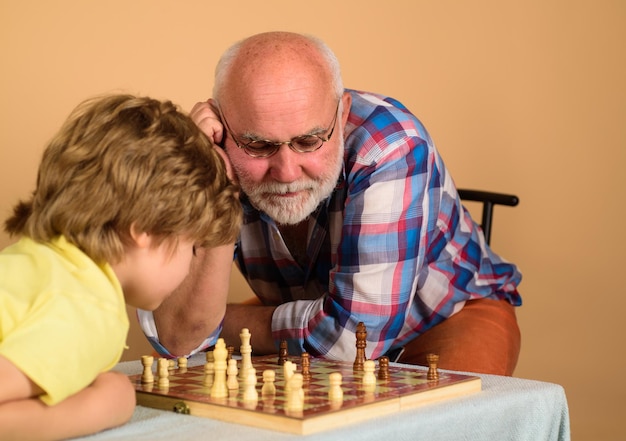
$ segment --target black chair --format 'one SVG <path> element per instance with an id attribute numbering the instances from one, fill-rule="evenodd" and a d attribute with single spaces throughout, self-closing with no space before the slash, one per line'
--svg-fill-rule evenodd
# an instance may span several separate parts
<path id="1" fill-rule="evenodd" d="M 464 200 L 482 203 L 482 219 L 480 224 L 483 231 L 487 244 L 490 244 L 491 231 L 493 218 L 493 209 L 495 205 L 502 205 L 514 207 L 519 204 L 519 198 L 515 195 L 467 189 L 457 189 L 458 192 L 461 199 Z"/>

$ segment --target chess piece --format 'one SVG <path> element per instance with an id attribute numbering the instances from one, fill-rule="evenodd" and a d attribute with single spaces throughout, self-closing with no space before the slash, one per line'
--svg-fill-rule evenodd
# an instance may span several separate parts
<path id="1" fill-rule="evenodd" d="M 258 401 L 258 393 L 256 390 L 256 385 L 257 381 L 256 374 L 256 369 L 251 367 L 247 371 L 246 377 L 244 381 L 243 402 L 254 402 Z"/>
<path id="2" fill-rule="evenodd" d="M 247 370 L 253 367 L 252 364 L 251 357 L 252 349 L 250 343 L 251 335 L 248 328 L 243 328 L 240 333 L 241 345 L 240 347 L 241 361 L 240 377 L 243 382 L 247 376 Z"/>
<path id="3" fill-rule="evenodd" d="M 188 361 L 186 357 L 179 357 L 178 360 L 178 368 L 180 373 L 186 373 L 187 371 Z"/>
<path id="4" fill-rule="evenodd" d="M 373 386 L 375 389 L 376 383 L 376 376 L 374 372 L 375 370 L 375 362 L 372 360 L 366 360 L 364 363 L 364 374 L 362 380 L 362 384 L 364 387 Z"/>
<path id="5" fill-rule="evenodd" d="M 262 395 L 263 411 L 263 412 L 268 413 L 275 413 L 276 409 L 275 403 L 276 399 L 275 393 L 274 395 Z"/>
<path id="6" fill-rule="evenodd" d="M 310 356 L 307 352 L 303 352 L 301 356 L 301 364 L 303 380 L 306 382 L 310 381 L 312 377 L 310 370 Z"/>
<path id="7" fill-rule="evenodd" d="M 281 340 L 280 345 L 278 361 L 278 365 L 282 366 L 288 359 L 288 354 L 287 341 L 285 340 Z"/>
<path id="8" fill-rule="evenodd" d="M 428 354 L 427 357 L 427 362 L 429 367 L 428 369 L 427 376 L 427 380 L 431 381 L 435 381 L 439 379 L 439 375 L 438 371 L 437 364 L 439 360 L 439 356 L 435 354 Z"/>
<path id="9" fill-rule="evenodd" d="M 205 352 L 205 356 L 206 362 L 214 362 L 214 355 L 212 350 Z"/>
<path id="10" fill-rule="evenodd" d="M 268 369 L 263 371 L 263 385 L 261 391 L 262 397 L 274 396 L 276 394 L 275 379 L 275 370 Z"/>
<path id="11" fill-rule="evenodd" d="M 337 403 L 343 401 L 343 391 L 341 387 L 342 381 L 342 374 L 338 372 L 334 372 L 329 375 L 329 384 L 328 397 L 330 402 Z"/>
<path id="12" fill-rule="evenodd" d="M 358 372 L 363 370 L 363 366 L 366 359 L 365 354 L 366 343 L 366 339 L 367 333 L 366 328 L 363 322 L 359 322 L 356 329 L 356 355 L 355 360 L 353 366 L 353 370 Z"/>
<path id="13" fill-rule="evenodd" d="M 169 369 L 168 371 L 169 364 L 168 360 L 164 358 L 159 358 L 157 363 L 158 369 L 158 379 L 157 383 L 159 388 L 169 388 Z"/>
<path id="14" fill-rule="evenodd" d="M 232 356 L 234 352 L 234 347 L 232 346 L 227 346 L 227 362 L 232 359 Z"/>
<path id="15" fill-rule="evenodd" d="M 152 367 L 154 360 L 154 356 L 145 355 L 141 357 L 141 361 L 143 369 L 141 380 L 142 384 L 153 383 L 154 381 L 154 377 L 152 371 Z"/>
<path id="16" fill-rule="evenodd" d="M 296 370 L 297 366 L 292 362 L 288 360 L 284 363 L 283 368 L 283 373 L 285 384 L 285 391 L 284 389 L 285 394 L 288 394 L 288 390 L 290 386 L 290 381 L 289 381 L 294 374 Z"/>
<path id="17" fill-rule="evenodd" d="M 219 338 L 213 351 L 214 363 L 214 373 L 213 384 L 211 387 L 210 397 L 215 398 L 226 398 L 228 395 L 228 390 L 226 384 L 226 375 L 227 365 L 226 361 L 227 355 L 227 350 L 223 338 Z"/>
<path id="18" fill-rule="evenodd" d="M 203 385 L 206 387 L 212 387 L 214 378 L 214 363 L 213 361 L 209 361 L 205 363 L 204 368 L 204 374 Z"/>
<path id="19" fill-rule="evenodd" d="M 388 380 L 389 378 L 389 358 L 386 356 L 382 356 L 379 360 L 379 364 L 378 379 L 381 380 Z"/>
<path id="20" fill-rule="evenodd" d="M 289 381 L 289 391 L 287 397 L 286 406 L 286 410 L 292 412 L 297 412 L 303 410 L 304 406 L 303 376 L 299 373 L 294 373 L 291 377 Z"/>
<path id="21" fill-rule="evenodd" d="M 237 360 L 231 358 L 228 362 L 227 373 L 227 388 L 230 390 L 238 390 L 239 384 L 237 377 L 238 373 Z"/>
<path id="22" fill-rule="evenodd" d="M 204 374 L 203 385 L 208 388 L 212 387 L 214 374 L 214 358 L 213 351 L 207 351 L 205 355 L 206 362 L 204 365 Z"/>

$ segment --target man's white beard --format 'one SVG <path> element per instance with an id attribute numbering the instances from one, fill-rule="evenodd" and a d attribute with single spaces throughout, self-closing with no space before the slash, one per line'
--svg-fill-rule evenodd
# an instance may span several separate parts
<path id="1" fill-rule="evenodd" d="M 343 139 L 340 137 L 340 145 L 334 159 L 325 172 L 315 179 L 305 178 L 288 184 L 273 182 L 266 182 L 256 183 L 247 179 L 246 173 L 236 169 L 241 189 L 248 197 L 253 206 L 269 215 L 277 224 L 288 225 L 294 225 L 301 222 L 314 212 L 321 202 L 331 195 L 335 188 L 343 167 L 343 158 L 344 150 Z M 291 192 L 299 192 L 297 196 L 290 197 L 279 196 Z"/>

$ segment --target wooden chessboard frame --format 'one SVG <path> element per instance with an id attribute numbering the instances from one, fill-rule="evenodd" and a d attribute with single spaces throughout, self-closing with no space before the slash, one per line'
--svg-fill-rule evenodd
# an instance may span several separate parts
<path id="1" fill-rule="evenodd" d="M 151 384 L 142 384 L 140 375 L 129 376 L 136 389 L 137 404 L 153 408 L 172 411 L 265 429 L 295 434 L 307 435 L 418 407 L 430 403 L 481 391 L 481 377 L 450 373 L 440 373 L 438 380 L 427 380 L 427 371 L 417 367 L 390 365 L 389 370 L 390 380 L 377 380 L 376 390 L 367 390 L 360 384 L 363 372 L 353 372 L 353 363 L 311 358 L 310 370 L 314 377 L 309 387 L 305 386 L 305 409 L 301 412 L 290 412 L 285 409 L 283 373 L 276 356 L 251 357 L 257 374 L 258 403 L 243 403 L 241 381 L 238 391 L 232 391 L 230 397 L 221 399 L 211 398 L 208 387 L 202 387 L 200 378 L 204 372 L 204 366 L 189 367 L 184 374 L 175 369 L 170 371 L 170 387 L 166 389 L 157 387 L 157 383 Z M 321 383 L 328 384 L 328 379 L 322 380 L 321 375 L 328 376 L 331 371 L 340 372 L 343 377 L 344 400 L 338 407 L 327 400 L 327 389 Z M 260 391 L 263 383 L 262 374 L 264 369 L 275 369 L 277 396 L 272 400 L 262 397 Z M 179 382 L 193 381 L 195 390 L 191 392 L 178 391 Z M 299 361 L 294 356 L 289 358 L 300 370 Z"/>

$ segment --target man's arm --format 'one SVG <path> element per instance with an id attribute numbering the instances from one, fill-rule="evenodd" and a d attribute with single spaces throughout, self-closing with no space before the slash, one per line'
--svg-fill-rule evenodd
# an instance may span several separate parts
<path id="1" fill-rule="evenodd" d="M 223 326 L 222 336 L 225 340 L 227 344 L 234 346 L 236 350 L 239 350 L 240 339 L 239 335 L 242 328 L 248 328 L 251 335 L 251 344 L 254 355 L 263 355 L 277 353 L 278 349 L 274 342 L 271 330 L 271 323 L 272 317 L 275 307 L 271 306 L 250 305 L 244 304 L 229 304 L 227 308 Z"/>
<path id="2" fill-rule="evenodd" d="M 230 274 L 232 265 L 234 248 L 233 244 L 207 249 L 198 248 L 191 265 L 190 272 L 186 279 L 158 309 L 154 311 L 154 318 L 159 336 L 159 341 L 172 355 L 185 355 L 190 353 L 200 345 L 213 331 L 219 327 L 225 313 L 229 287 Z"/>

